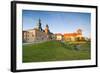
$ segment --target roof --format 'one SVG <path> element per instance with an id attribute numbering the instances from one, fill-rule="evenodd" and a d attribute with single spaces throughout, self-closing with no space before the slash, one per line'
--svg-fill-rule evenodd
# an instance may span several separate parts
<path id="1" fill-rule="evenodd" d="M 54 35 L 58 35 L 62 36 L 62 34 L 61 33 L 57 33 Z"/>
<path id="2" fill-rule="evenodd" d="M 66 36 L 76 36 L 81 34 L 75 33 L 67 33 L 63 35 Z"/>

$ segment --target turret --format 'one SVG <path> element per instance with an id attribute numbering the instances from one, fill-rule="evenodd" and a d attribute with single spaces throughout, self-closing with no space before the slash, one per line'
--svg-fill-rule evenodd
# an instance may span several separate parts
<path id="1" fill-rule="evenodd" d="M 47 34 L 51 31 L 49 31 L 49 27 L 48 24 L 46 24 L 45 31 L 46 35 Z"/>

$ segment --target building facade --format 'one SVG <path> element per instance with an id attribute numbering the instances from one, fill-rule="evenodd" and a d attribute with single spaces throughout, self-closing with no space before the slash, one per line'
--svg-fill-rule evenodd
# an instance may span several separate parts
<path id="1" fill-rule="evenodd" d="M 55 34 L 56 36 L 56 40 L 60 40 L 61 42 L 61 40 L 68 41 L 79 41 L 83 40 L 84 36 L 83 38 L 82 30 L 80 29 L 79 28 L 76 32 L 72 33 L 67 33 L 63 34 L 59 33 Z"/>
<path id="2" fill-rule="evenodd" d="M 63 35 L 61 33 L 57 33 L 56 35 L 55 33 L 56 39 L 56 40 L 60 40 L 58 41 L 63 40 Z"/>
<path id="3" fill-rule="evenodd" d="M 51 38 L 52 34 L 49 29 L 49 26 L 47 24 L 44 30 L 42 29 L 41 24 L 41 20 L 39 19 L 38 23 L 37 23 L 35 28 L 27 30 L 22 32 L 23 33 L 22 37 L 23 35 L 23 42 L 28 42 L 26 43 L 31 42 L 38 42 L 45 41 L 53 39 Z"/>
<path id="4" fill-rule="evenodd" d="M 66 33 L 62 36 L 64 36 L 64 40 L 67 41 L 82 41 L 83 39 L 82 30 L 80 29 L 79 28 L 76 32 L 72 33 Z"/>

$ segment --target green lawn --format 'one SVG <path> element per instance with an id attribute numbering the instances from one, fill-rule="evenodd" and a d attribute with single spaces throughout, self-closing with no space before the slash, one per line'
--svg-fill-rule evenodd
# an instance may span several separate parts
<path id="1" fill-rule="evenodd" d="M 68 44 L 67 42 L 65 43 L 60 42 L 56 41 L 49 41 L 45 42 L 36 44 L 33 44 L 23 45 L 23 62 L 39 62 L 50 61 L 54 61 L 69 60 L 79 60 L 90 59 L 91 55 L 90 57 L 90 44 L 89 43 L 85 43 L 81 44 L 81 46 L 80 50 L 78 50 L 74 49 L 74 44 Z"/>

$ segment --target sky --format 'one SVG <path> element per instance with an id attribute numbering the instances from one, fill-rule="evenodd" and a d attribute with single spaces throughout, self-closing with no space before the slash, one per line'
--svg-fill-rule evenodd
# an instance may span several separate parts
<path id="1" fill-rule="evenodd" d="M 41 19 L 42 27 L 44 30 L 47 23 L 49 27 L 49 28 L 52 33 L 63 33 L 61 34 L 74 32 L 78 29 L 82 29 L 83 33 L 84 36 L 88 37 L 90 36 L 91 28 L 91 13 L 73 12 L 66 12 L 50 11 L 44 11 L 28 10 L 23 10 L 22 13 L 22 18 L 23 30 L 26 30 L 35 28 L 36 25 L 39 19 Z"/>

